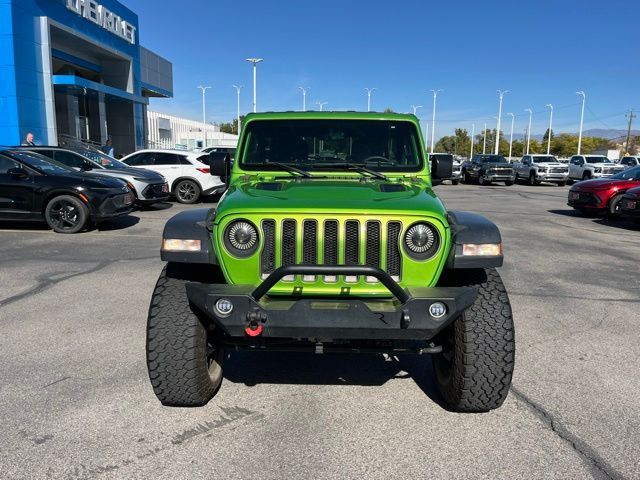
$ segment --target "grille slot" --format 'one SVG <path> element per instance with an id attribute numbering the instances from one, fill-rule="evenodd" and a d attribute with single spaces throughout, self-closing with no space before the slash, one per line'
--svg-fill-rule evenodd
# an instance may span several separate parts
<path id="1" fill-rule="evenodd" d="M 317 264 L 317 220 L 305 220 L 303 223 L 303 234 L 302 257 L 302 262 L 305 264 Z"/>
<path id="2" fill-rule="evenodd" d="M 324 265 L 338 265 L 338 222 L 334 220 L 329 220 L 324 222 L 324 237 L 323 260 Z"/>
<path id="3" fill-rule="evenodd" d="M 401 226 L 400 222 L 389 222 L 387 226 L 387 236 L 386 267 L 387 273 L 395 279 L 399 279 L 401 268 L 401 259 L 399 247 L 399 241 L 401 230 Z"/>
<path id="4" fill-rule="evenodd" d="M 281 257 L 283 266 L 294 265 L 296 264 L 296 220 L 284 220 L 282 224 L 282 244 Z"/>
<path id="5" fill-rule="evenodd" d="M 263 249 L 261 253 L 261 271 L 263 278 L 275 270 L 276 257 L 275 248 L 275 220 L 264 220 L 262 223 L 262 228 L 264 240 L 263 241 Z"/>
<path id="6" fill-rule="evenodd" d="M 369 221 L 366 225 L 366 244 L 365 265 L 380 268 L 381 266 L 381 227 L 379 222 L 375 221 Z"/>

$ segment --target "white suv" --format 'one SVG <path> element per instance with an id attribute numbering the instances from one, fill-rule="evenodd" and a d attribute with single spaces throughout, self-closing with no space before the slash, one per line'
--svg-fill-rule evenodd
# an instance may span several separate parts
<path id="1" fill-rule="evenodd" d="M 210 195 L 224 189 L 225 185 L 218 176 L 210 175 L 207 154 L 176 150 L 141 150 L 124 157 L 121 161 L 133 167 L 152 170 L 163 175 L 169 184 L 171 191 L 179 203 L 196 203 L 202 195 Z"/>
<path id="2" fill-rule="evenodd" d="M 624 170 L 626 167 L 614 163 L 606 157 L 601 155 L 573 155 L 569 163 L 569 182 L 592 179 L 593 178 L 609 177 Z"/>

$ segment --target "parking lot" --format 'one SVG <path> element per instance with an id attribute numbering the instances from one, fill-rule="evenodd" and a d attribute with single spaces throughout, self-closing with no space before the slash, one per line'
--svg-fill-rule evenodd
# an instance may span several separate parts
<path id="1" fill-rule="evenodd" d="M 490 217 L 502 230 L 506 260 L 501 272 L 511 298 L 516 325 L 516 368 L 511 394 L 502 408 L 487 414 L 457 414 L 446 411 L 438 402 L 427 357 L 230 353 L 220 394 L 207 406 L 196 410 L 163 408 L 152 393 L 145 364 L 145 322 L 150 295 L 162 265 L 158 252 L 164 221 L 187 205 L 170 204 L 114 220 L 91 232 L 75 235 L 57 235 L 44 227 L 5 223 L 0 226 L 0 361 L 2 368 L 0 403 L 0 476 L 4 478 L 423 478 L 640 478 L 640 394 L 638 324 L 639 298 L 640 224 L 576 216 L 566 204 L 567 187 L 440 185 L 437 190 L 449 208 L 474 211 Z"/>

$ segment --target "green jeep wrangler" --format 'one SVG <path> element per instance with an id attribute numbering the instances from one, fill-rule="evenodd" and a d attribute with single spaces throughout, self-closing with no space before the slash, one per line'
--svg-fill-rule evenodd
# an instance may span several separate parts
<path id="1" fill-rule="evenodd" d="M 348 352 L 432 355 L 435 383 L 446 405 L 454 411 L 483 412 L 499 407 L 507 396 L 514 366 L 514 328 L 509 298 L 496 268 L 503 264 L 501 237 L 496 226 L 480 215 L 447 210 L 432 188 L 432 179 L 451 178 L 451 161 L 436 158 L 429 166 L 417 117 L 401 114 L 342 112 L 290 112 L 247 115 L 233 164 L 229 158 L 211 157 L 210 170 L 229 186 L 215 208 L 191 209 L 171 217 L 164 229 L 161 256 L 166 263 L 153 293 L 148 316 L 147 339 L 147 365 L 155 394 L 165 406 L 203 406 L 218 392 L 223 376 L 223 361 L 227 349 L 326 352 Z"/>

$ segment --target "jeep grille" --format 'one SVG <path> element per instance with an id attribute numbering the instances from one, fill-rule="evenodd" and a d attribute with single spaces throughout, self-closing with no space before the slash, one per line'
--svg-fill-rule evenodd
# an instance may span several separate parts
<path id="1" fill-rule="evenodd" d="M 385 269 L 396 281 L 400 280 L 402 265 L 400 246 L 401 223 L 395 220 L 383 222 L 376 220 L 365 221 L 363 226 L 358 220 L 327 220 L 320 222 L 314 219 L 303 219 L 301 232 L 298 227 L 298 221 L 291 219 L 284 220 L 279 224 L 273 219 L 264 219 L 261 224 L 264 239 L 260 259 L 261 277 L 265 278 L 277 268 L 276 259 L 280 257 L 280 266 L 296 264 L 297 253 L 300 249 L 302 263 L 311 264 L 338 265 L 341 257 L 345 265 L 365 265 Z M 334 276 L 327 276 L 322 279 L 326 282 L 335 282 L 339 279 Z M 347 282 L 358 282 L 358 276 L 343 278 Z M 285 277 L 284 281 L 294 281 L 293 276 Z M 315 277 L 306 278 L 302 281 L 315 281 Z M 370 282 L 377 282 L 375 278 L 366 278 Z M 342 243 L 343 252 L 338 251 Z M 281 237 L 280 246 L 276 240 Z M 299 230 L 303 238 L 298 238 Z M 343 242 L 339 241 L 342 232 Z"/>

